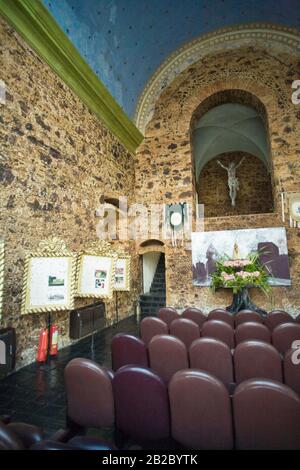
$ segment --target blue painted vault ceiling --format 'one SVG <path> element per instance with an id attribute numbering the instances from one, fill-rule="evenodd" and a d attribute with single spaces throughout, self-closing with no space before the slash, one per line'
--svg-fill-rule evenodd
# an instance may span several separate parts
<path id="1" fill-rule="evenodd" d="M 42 0 L 45 5 L 86 61 L 106 86 L 119 104 L 129 116 L 133 117 L 137 101 L 147 82 L 160 65 L 175 49 L 205 33 L 227 26 L 253 22 L 270 22 L 300 28 L 300 0 L 50 0 Z"/>

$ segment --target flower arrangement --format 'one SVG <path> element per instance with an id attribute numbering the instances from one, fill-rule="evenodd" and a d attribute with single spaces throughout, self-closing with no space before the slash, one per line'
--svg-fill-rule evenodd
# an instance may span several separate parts
<path id="1" fill-rule="evenodd" d="M 214 291 L 218 288 L 232 288 L 234 294 L 239 292 L 247 287 L 258 287 L 266 294 L 270 292 L 270 287 L 268 281 L 269 274 L 259 260 L 259 253 L 251 253 L 247 259 L 232 259 L 224 258 L 217 261 L 216 266 L 216 271 L 211 276 L 212 281 L 211 286 Z"/>

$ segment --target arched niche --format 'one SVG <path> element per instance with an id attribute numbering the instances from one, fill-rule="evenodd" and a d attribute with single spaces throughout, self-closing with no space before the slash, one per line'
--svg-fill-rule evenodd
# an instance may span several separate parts
<path id="1" fill-rule="evenodd" d="M 204 213 L 206 217 L 212 217 L 258 213 L 267 213 L 273 211 L 272 166 L 272 160 L 270 155 L 269 132 L 267 114 L 264 106 L 260 100 L 250 93 L 239 89 L 225 90 L 214 94 L 205 99 L 194 112 L 191 121 L 191 139 L 193 160 L 194 182 L 198 203 L 204 204 Z M 235 206 L 233 206 L 229 195 L 227 167 L 232 161 L 236 164 L 241 163 L 235 172 L 239 182 Z"/>
<path id="2" fill-rule="evenodd" d="M 157 253 L 165 253 L 165 246 L 163 242 L 159 240 L 155 239 L 150 239 L 140 243 L 139 248 L 139 254 L 141 255 L 154 252 Z"/>

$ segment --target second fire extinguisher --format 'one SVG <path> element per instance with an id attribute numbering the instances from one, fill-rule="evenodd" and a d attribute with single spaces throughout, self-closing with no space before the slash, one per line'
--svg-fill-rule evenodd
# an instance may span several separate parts
<path id="1" fill-rule="evenodd" d="M 50 342 L 49 355 L 52 356 L 56 356 L 58 352 L 58 330 L 57 325 L 53 324 L 52 324 L 50 328 Z"/>

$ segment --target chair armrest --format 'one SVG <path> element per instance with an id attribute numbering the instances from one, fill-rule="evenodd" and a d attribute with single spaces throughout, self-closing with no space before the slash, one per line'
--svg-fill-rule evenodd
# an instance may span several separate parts
<path id="1" fill-rule="evenodd" d="M 66 443 L 67 442 L 73 437 L 76 435 L 74 431 L 72 429 L 68 428 L 65 429 L 61 428 L 52 435 L 50 436 L 48 440 L 51 441 Z"/>
<path id="2" fill-rule="evenodd" d="M 74 448 L 73 448 L 66 443 L 49 440 L 44 440 L 34 444 L 30 449 L 31 450 L 40 450 L 38 451 L 45 450 L 55 450 L 53 451 L 62 450 L 74 450 Z"/>
<path id="3" fill-rule="evenodd" d="M 74 449 L 83 450 L 93 450 L 97 451 L 102 450 L 117 450 L 115 446 L 110 442 L 101 440 L 100 438 L 85 436 L 77 436 L 73 438 L 67 443 Z"/>
<path id="4" fill-rule="evenodd" d="M 42 429 L 37 426 L 24 423 L 10 423 L 7 425 L 7 429 L 11 430 L 22 442 L 25 448 L 30 448 L 34 444 L 44 439 L 45 437 Z"/>

